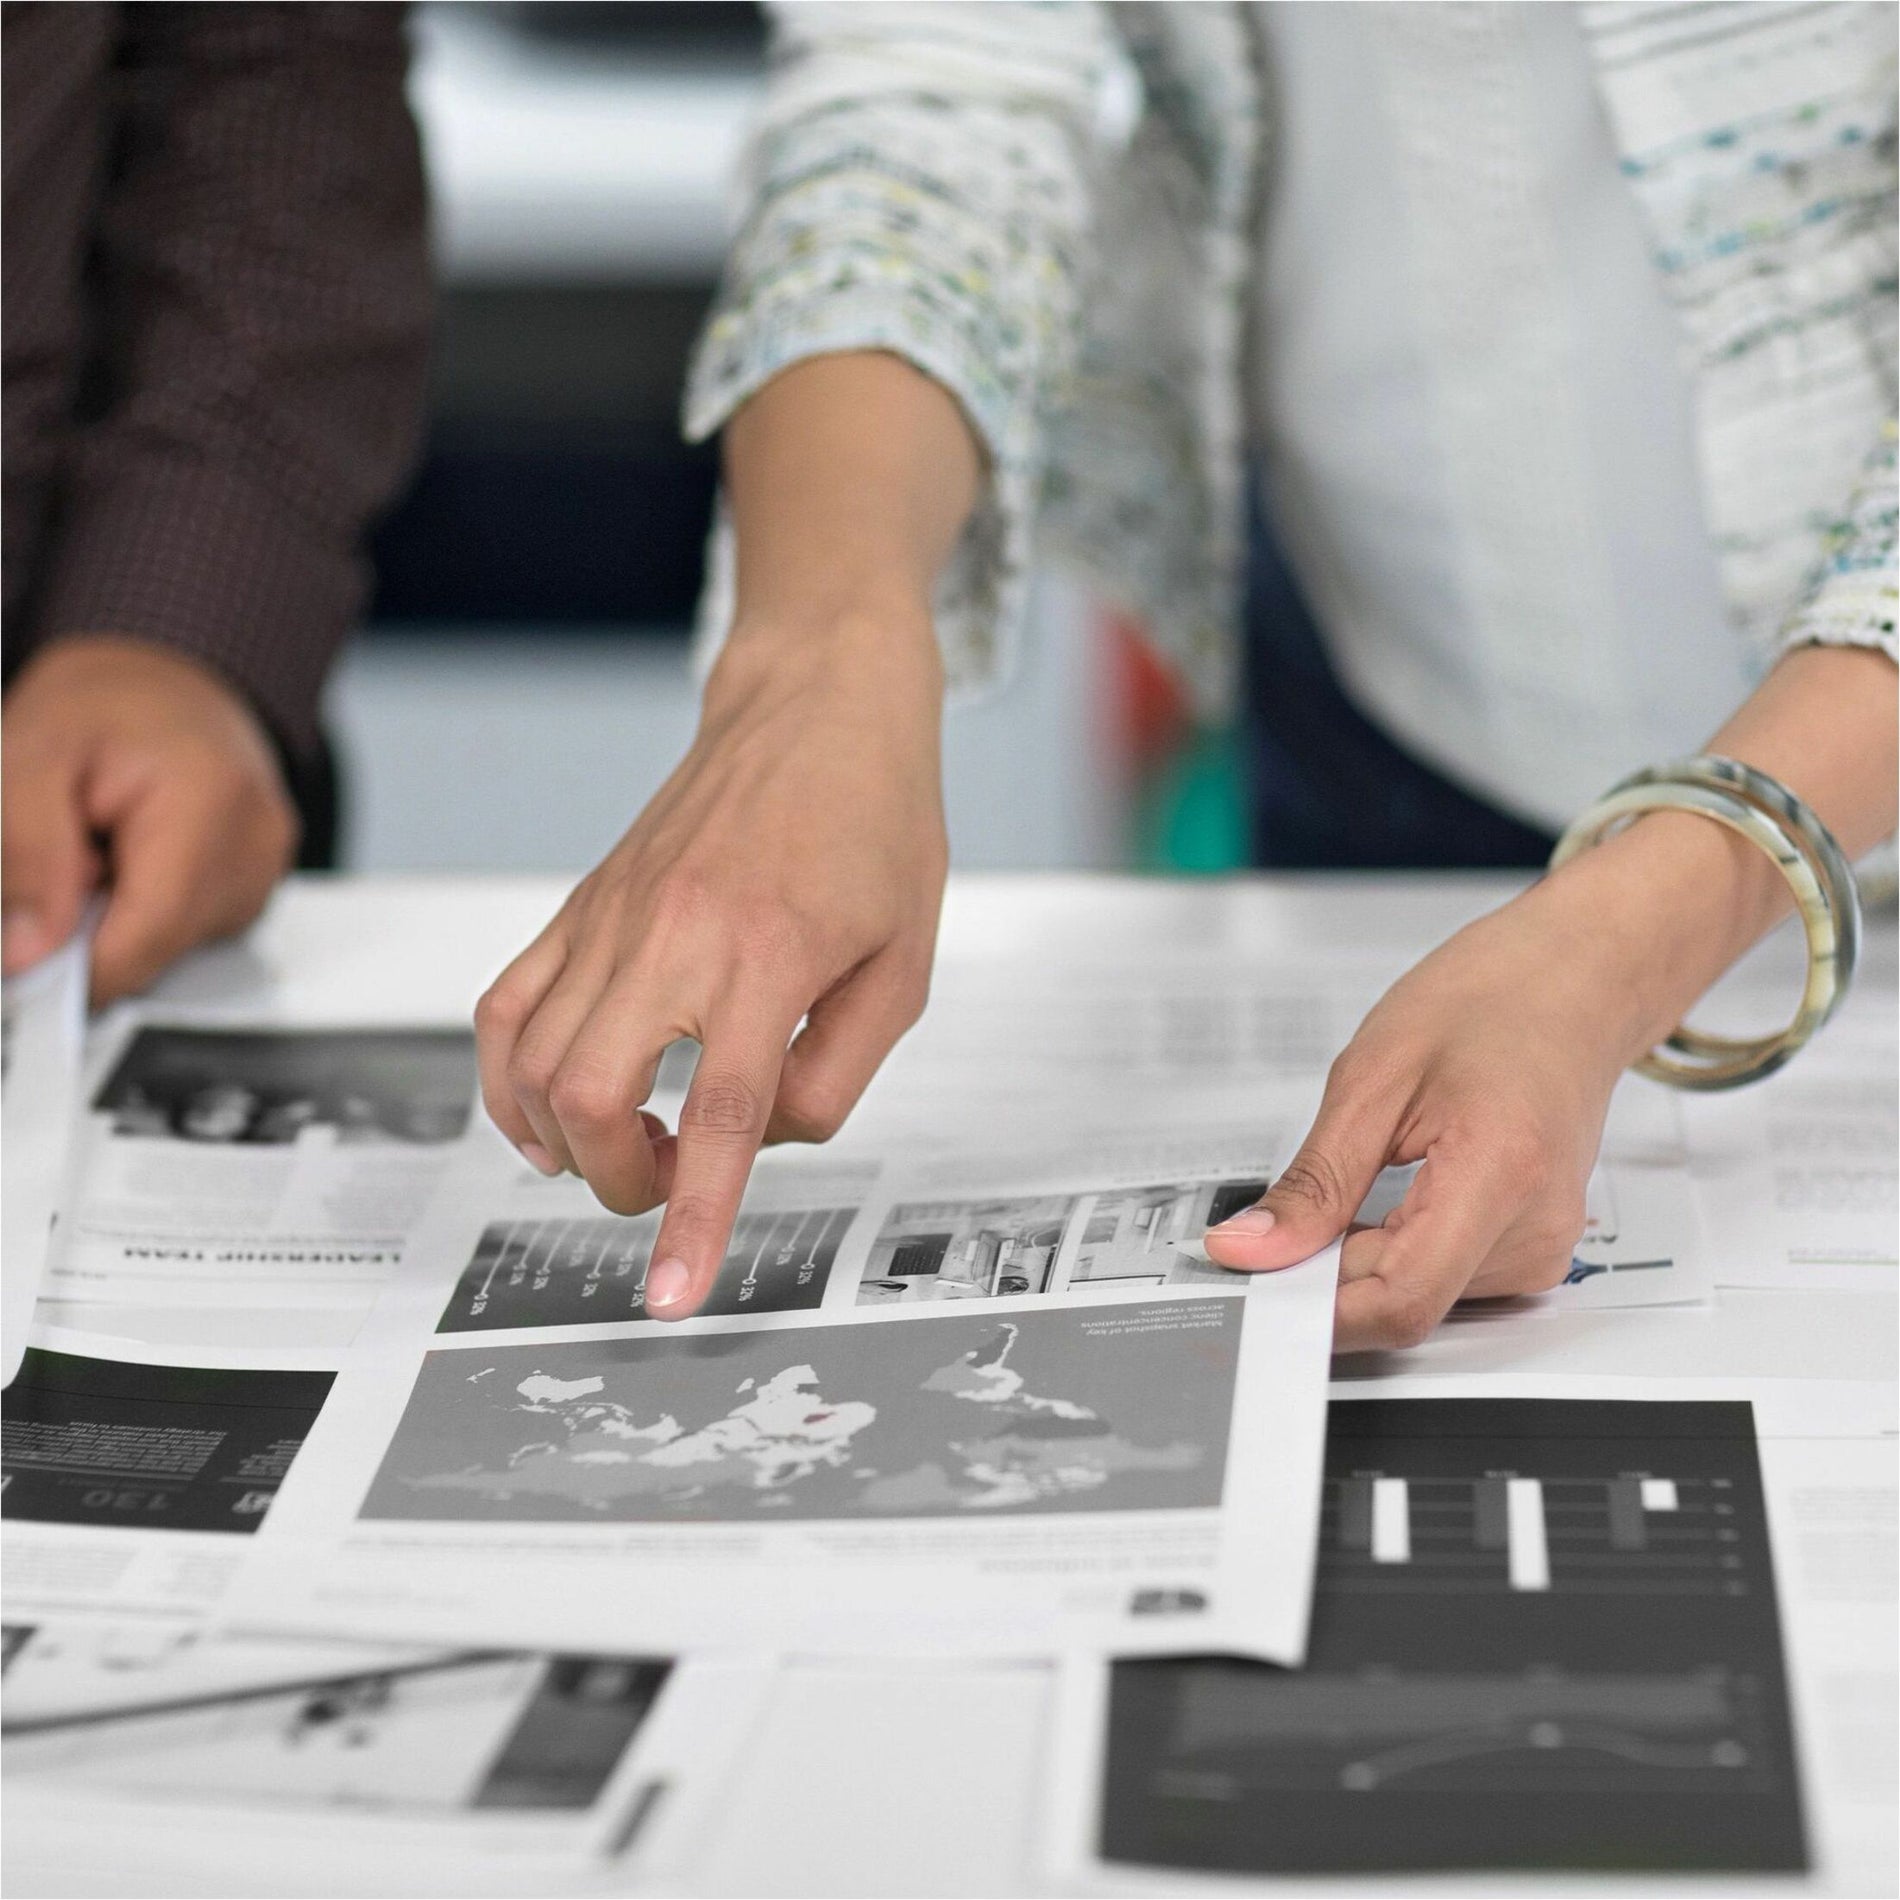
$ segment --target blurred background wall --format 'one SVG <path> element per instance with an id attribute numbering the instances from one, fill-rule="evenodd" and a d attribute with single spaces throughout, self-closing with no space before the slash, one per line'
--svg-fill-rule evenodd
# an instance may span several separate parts
<path id="1" fill-rule="evenodd" d="M 355 869 L 584 869 L 612 842 L 678 759 L 692 732 L 696 701 L 685 650 L 713 487 L 714 455 L 679 443 L 678 399 L 690 345 L 712 291 L 732 216 L 734 163 L 764 64 L 765 25 L 751 4 L 488 3 L 417 7 L 413 95 L 433 174 L 442 308 L 428 449 L 411 492 L 378 534 L 379 588 L 370 624 L 336 681 L 331 715 L 349 774 L 345 861 Z M 1110 637 L 1072 595 L 1044 586 L 1030 661 L 1008 691 L 949 717 L 946 776 L 954 858 L 964 868 L 1095 866 L 1121 861 L 1129 846 Z"/>

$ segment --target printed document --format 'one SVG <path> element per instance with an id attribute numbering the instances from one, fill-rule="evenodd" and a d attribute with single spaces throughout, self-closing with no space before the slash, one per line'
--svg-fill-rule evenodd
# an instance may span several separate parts
<path id="1" fill-rule="evenodd" d="M 472 1036 L 465 1027 L 291 1027 L 154 1017 L 134 1010 L 122 1016 L 91 1069 L 72 1212 L 49 1269 L 46 1294 L 63 1301 L 162 1307 L 339 1307 L 366 1314 L 472 1116 L 475 1084 Z"/>
<path id="2" fill-rule="evenodd" d="M 1335 1403 L 1330 1418 L 1313 1643 L 1305 1670 L 1292 1674 L 1226 1658 L 1075 1661 L 1066 1672 L 1052 1827 L 1054 1871 L 1071 1876 L 1164 1867 L 1206 1876 L 1262 1877 L 1474 1869 L 1798 1873 L 1810 1865 L 1754 1417 L 1747 1402 L 1379 1397 Z"/>
<path id="3" fill-rule="evenodd" d="M 5 1399 L 0 1527 L 5 1611 L 8 1623 L 74 1616 L 198 1622 L 217 1609 L 332 1386 L 332 1363 L 315 1353 L 183 1353 L 42 1327 Z"/>
<path id="4" fill-rule="evenodd" d="M 1787 1068 L 1752 1087 L 1686 1097 L 1681 1107 L 1689 1137 L 1692 1173 L 1721 1286 L 1893 1290 L 1900 1258 L 1900 1066 L 1891 988 L 1868 984 Z M 1763 994 L 1750 1015 L 1768 1021 L 1779 999 Z"/>
<path id="5" fill-rule="evenodd" d="M 311 1436 L 231 1605 L 234 1627 L 409 1642 L 526 1644 L 673 1653 L 704 1643 L 822 1653 L 1044 1655 L 1070 1641 L 1106 1641 L 1142 1653 L 1215 1647 L 1292 1662 L 1302 1653 L 1337 1251 L 1278 1275 L 1234 1276 L 1180 1243 L 1263 1191 L 1265 1168 L 1209 1170 L 1204 1143 L 1132 1153 L 1089 1174 L 1022 1158 L 1008 1164 L 911 1163 L 876 1175 L 826 1158 L 764 1162 L 707 1316 L 671 1326 L 645 1319 L 639 1296 L 655 1222 L 605 1217 L 578 1184 L 540 1181 L 494 1138 L 470 1142 Z"/>
<path id="6" fill-rule="evenodd" d="M 19 1369 L 47 1261 L 57 1202 L 66 1179 L 70 1131 L 77 1103 L 85 1026 L 89 932 L 83 929 L 62 948 L 31 969 L 0 984 L 0 1147 L 4 1147 L 4 1194 L 0 1196 L 0 1355 L 0 1383 L 10 1383 Z"/>
<path id="7" fill-rule="evenodd" d="M 727 1800 L 726 1767 L 750 1729 L 771 1673 L 769 1664 L 543 1652 L 352 1651 L 333 1645 L 282 1645 L 127 1627 L 55 1623 L 8 1628 L 4 1687 L 4 1757 L 10 1825 L 46 1803 L 88 1795 L 111 1806 L 161 1802 L 219 1838 L 267 1837 L 320 1857 L 334 1847 L 576 1859 L 622 1854 L 663 1788 L 676 1835 L 684 1807 Z"/>

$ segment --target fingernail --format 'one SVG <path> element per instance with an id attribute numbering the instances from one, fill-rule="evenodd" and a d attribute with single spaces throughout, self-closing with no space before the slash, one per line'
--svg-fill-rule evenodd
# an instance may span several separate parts
<path id="1" fill-rule="evenodd" d="M 1275 1213 L 1266 1207 L 1255 1206 L 1241 1211 L 1208 1231 L 1211 1235 L 1234 1236 L 1262 1236 L 1273 1230 L 1276 1224 Z"/>
<path id="2" fill-rule="evenodd" d="M 645 1303 L 650 1312 L 670 1308 L 679 1304 L 687 1297 L 690 1290 L 690 1275 L 685 1263 L 674 1257 L 656 1263 L 650 1269 L 646 1280 Z"/>
<path id="3" fill-rule="evenodd" d="M 43 952 L 43 923 L 37 912 L 23 908 L 7 910 L 0 926 L 0 958 L 9 969 L 35 961 Z"/>
<path id="4" fill-rule="evenodd" d="M 555 1176 L 563 1171 L 547 1148 L 533 1142 L 524 1142 L 519 1145 L 518 1151 L 527 1162 L 544 1176 Z"/>

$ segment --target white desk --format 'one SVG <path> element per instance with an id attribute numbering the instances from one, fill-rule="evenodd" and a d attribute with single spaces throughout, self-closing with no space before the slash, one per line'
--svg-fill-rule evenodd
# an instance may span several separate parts
<path id="1" fill-rule="evenodd" d="M 690 1878 L 697 1893 L 994 1894 L 1037 1890 L 1031 1850 L 1048 1683 L 1036 1669 L 907 1673 L 839 1666 L 788 1672 L 748 1750 L 725 1822 Z M 1157 965 L 1233 971 L 1264 962 L 1348 964 L 1371 985 L 1512 888 L 1509 879 L 1265 878 L 1216 883 L 993 877 L 954 882 L 945 916 L 941 981 L 930 1018 L 875 1086 L 850 1139 L 863 1141 L 919 1112 L 913 1095 L 933 1058 L 984 1042 L 968 1011 L 1012 971 L 1054 988 L 1065 969 L 1112 974 L 1133 993 Z M 164 981 L 161 1000 L 309 1022 L 455 1019 L 552 911 L 565 888 L 558 880 L 294 879 L 247 941 L 202 955 Z M 1725 1292 L 1713 1307 L 1454 1322 L 1419 1352 L 1341 1364 L 1340 1396 L 1419 1390 L 1412 1379 L 1486 1374 L 1728 1380 L 1767 1403 L 1790 1382 L 1893 1381 L 1896 1307 L 1892 1291 L 1812 1293 Z M 1801 1891 L 1895 1892 L 1891 1805 L 1892 1683 L 1873 1672 L 1858 1788 L 1815 1786 L 1825 1771 L 1852 1779 L 1853 1741 L 1813 1732 L 1829 1718 L 1811 1677 L 1833 1667 L 1798 1628 L 1789 1630 L 1819 1875 Z M 195 1828 L 52 1839 L 29 1825 L 7 1859 L 14 1894 L 333 1893 L 327 1874 L 293 1866 L 236 1866 Z M 1380 1882 L 1378 1892 L 1663 1892 L 1663 1882 Z M 1892 927 L 1875 925 L 1863 980 L 1865 995 L 1893 991 Z M 999 1069 L 1000 1092 L 1033 1107 L 1036 1073 Z M 1801 1559 L 1776 1531 L 1785 1606 Z M 423 1875 L 364 1891 L 434 1891 Z M 319 1316 L 280 1315 L 287 1338 Z M 591 1892 L 627 1891 L 606 1871 Z M 1677 1884 L 1699 1894 L 1726 1890 L 1709 1882 Z"/>

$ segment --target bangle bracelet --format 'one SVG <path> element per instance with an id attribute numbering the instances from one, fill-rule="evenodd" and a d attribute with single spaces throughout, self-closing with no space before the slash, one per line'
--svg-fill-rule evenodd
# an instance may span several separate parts
<path id="1" fill-rule="evenodd" d="M 1752 1040 L 1736 1040 L 1680 1027 L 1634 1067 L 1653 1080 L 1691 1090 L 1721 1090 L 1758 1080 L 1783 1066 L 1829 1018 L 1851 985 L 1860 942 L 1860 905 L 1852 869 L 1837 842 L 1809 808 L 1777 780 L 1737 761 L 1704 755 L 1637 772 L 1614 787 L 1567 828 L 1550 856 L 1554 869 L 1648 811 L 1671 809 L 1697 812 L 1737 832 L 1771 857 L 1793 893 L 1805 928 L 1809 955 L 1805 991 L 1792 1021 L 1780 1032 Z"/>

